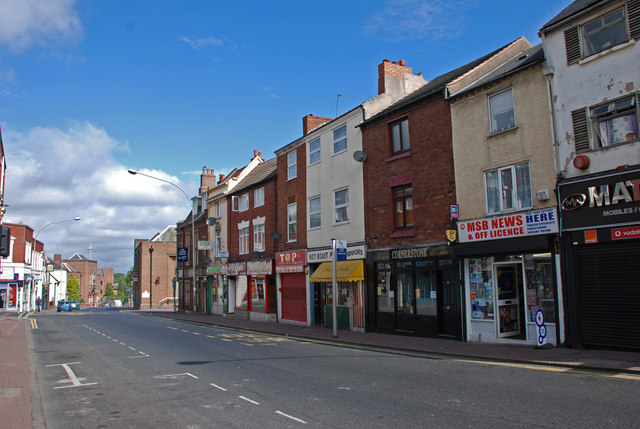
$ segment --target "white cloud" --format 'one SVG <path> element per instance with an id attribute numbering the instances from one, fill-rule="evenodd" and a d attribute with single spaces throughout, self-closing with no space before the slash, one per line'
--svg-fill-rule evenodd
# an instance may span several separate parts
<path id="1" fill-rule="evenodd" d="M 387 7 L 373 15 L 363 29 L 364 34 L 370 36 L 376 36 L 398 42 L 409 40 L 429 40 L 433 41 L 454 38 L 463 32 L 463 23 L 465 14 L 473 5 L 474 1 L 452 0 L 390 0 Z"/>
<path id="2" fill-rule="evenodd" d="M 179 36 L 178 39 L 182 42 L 186 43 L 192 48 L 196 50 L 200 50 L 207 47 L 217 47 L 223 45 L 223 40 L 212 36 L 204 37 L 203 38 L 184 36 Z"/>
<path id="3" fill-rule="evenodd" d="M 36 230 L 52 222 L 80 217 L 82 221 L 57 224 L 42 230 L 37 239 L 44 243 L 47 254 L 61 253 L 64 259 L 77 252 L 89 256 L 88 246 L 92 245 L 91 258 L 98 261 L 99 267 L 112 267 L 117 272 L 126 272 L 133 264 L 133 250 L 134 238 L 148 239 L 168 226 L 186 218 L 189 212 L 189 201 L 175 188 L 160 181 L 128 174 L 126 167 L 114 161 L 114 154 L 119 151 L 128 151 L 128 145 L 114 139 L 103 129 L 89 123 L 76 123 L 66 130 L 39 127 L 23 132 L 14 131 L 6 126 L 2 126 L 3 140 L 7 163 L 5 193 L 5 201 L 9 206 L 3 221 L 7 223 L 24 223 Z M 195 187 L 161 171 L 142 170 L 140 171 L 175 183 L 191 196 L 196 191 Z"/>
<path id="4" fill-rule="evenodd" d="M 74 9 L 76 0 L 1 0 L 0 5 L 0 44 L 5 45 L 15 51 L 20 52 L 34 45 L 45 45 L 48 41 L 65 42 L 76 42 L 82 38 L 83 29 L 79 18 Z"/>

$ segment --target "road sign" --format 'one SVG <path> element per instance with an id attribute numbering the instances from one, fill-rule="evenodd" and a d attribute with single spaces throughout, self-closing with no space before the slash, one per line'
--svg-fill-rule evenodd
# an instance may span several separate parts
<path id="1" fill-rule="evenodd" d="M 336 240 L 336 260 L 339 261 L 346 261 L 347 259 L 347 241 L 345 240 Z"/>

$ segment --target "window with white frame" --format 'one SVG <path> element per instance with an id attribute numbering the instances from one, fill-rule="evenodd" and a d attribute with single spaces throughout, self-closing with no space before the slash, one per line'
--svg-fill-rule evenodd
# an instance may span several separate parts
<path id="1" fill-rule="evenodd" d="M 249 194 L 248 193 L 238 196 L 232 196 L 232 211 L 237 212 L 241 212 L 245 211 L 249 209 Z"/>
<path id="2" fill-rule="evenodd" d="M 492 134 L 504 131 L 515 127 L 515 117 L 513 95 L 511 88 L 489 97 L 490 132 Z"/>
<path id="3" fill-rule="evenodd" d="M 333 145 L 334 150 L 333 151 L 334 154 L 347 150 L 347 128 L 345 124 L 333 131 L 334 142 Z"/>
<path id="4" fill-rule="evenodd" d="M 222 251 L 221 231 L 216 229 L 215 233 L 215 237 L 214 244 L 215 247 L 214 252 L 215 257 L 219 257 L 219 252 Z"/>
<path id="5" fill-rule="evenodd" d="M 297 177 L 297 154 L 295 150 L 291 152 L 290 151 L 287 155 L 288 171 L 288 180 L 293 179 Z"/>
<path id="6" fill-rule="evenodd" d="M 264 205 L 264 188 L 265 187 L 254 190 L 254 207 L 259 207 Z"/>
<path id="7" fill-rule="evenodd" d="M 586 152 L 592 149 L 599 149 L 629 142 L 638 141 L 638 134 L 640 111 L 638 107 L 638 94 L 633 94 L 597 105 L 572 111 L 573 135 L 576 153 Z"/>
<path id="8" fill-rule="evenodd" d="M 314 164 L 321 161 L 321 144 L 320 146 L 321 141 L 319 137 L 309 143 L 309 164 Z"/>
<path id="9" fill-rule="evenodd" d="M 219 218 L 222 216 L 222 203 L 219 201 L 215 203 L 215 215 L 218 219 Z"/>
<path id="10" fill-rule="evenodd" d="M 321 197 L 317 196 L 309 199 L 309 229 L 321 228 Z"/>
<path id="11" fill-rule="evenodd" d="M 287 206 L 287 222 L 288 226 L 287 229 L 288 233 L 287 237 L 287 241 L 297 241 L 297 203 L 292 203 Z"/>
<path id="12" fill-rule="evenodd" d="M 390 127 L 392 153 L 395 154 L 403 152 L 410 150 L 410 143 L 409 136 L 408 119 L 402 119 L 391 124 Z"/>
<path id="13" fill-rule="evenodd" d="M 262 224 L 254 225 L 254 238 L 253 236 L 254 251 L 261 252 L 265 251 L 265 226 L 266 225 Z"/>
<path id="14" fill-rule="evenodd" d="M 525 162 L 485 172 L 485 183 L 487 206 L 487 212 L 490 214 L 523 209 L 532 208 L 532 197 L 529 162 Z"/>
<path id="15" fill-rule="evenodd" d="M 247 225 L 246 227 L 240 228 L 239 231 L 239 254 L 248 254 L 249 252 L 249 228 Z"/>
<path id="16" fill-rule="evenodd" d="M 349 205 L 349 192 L 348 188 L 344 188 L 334 192 L 335 222 L 336 224 L 340 223 L 349 222 L 349 215 L 348 211 Z"/>
<path id="17" fill-rule="evenodd" d="M 572 27 L 564 31 L 567 64 L 573 64 L 582 59 L 606 50 L 640 36 L 640 8 L 636 0 L 627 2 L 626 6 L 605 13 L 597 18 L 582 25 Z"/>

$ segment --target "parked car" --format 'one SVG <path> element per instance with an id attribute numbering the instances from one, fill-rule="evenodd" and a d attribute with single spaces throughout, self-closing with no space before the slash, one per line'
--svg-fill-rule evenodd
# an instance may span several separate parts
<path id="1" fill-rule="evenodd" d="M 69 305 L 71 310 L 76 310 L 80 309 L 80 306 L 78 302 L 76 301 L 69 301 Z"/>
<path id="2" fill-rule="evenodd" d="M 71 307 L 68 301 L 59 301 L 57 308 L 58 313 L 59 312 L 64 311 L 72 311 Z"/>

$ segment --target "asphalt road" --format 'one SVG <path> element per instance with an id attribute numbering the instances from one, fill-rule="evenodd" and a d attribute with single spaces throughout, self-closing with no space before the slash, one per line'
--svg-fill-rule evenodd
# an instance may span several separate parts
<path id="1" fill-rule="evenodd" d="M 618 379 L 601 374 L 558 373 L 530 366 L 423 357 L 333 346 L 306 341 L 192 324 L 115 309 L 95 309 L 66 313 L 37 314 L 37 329 L 31 330 L 35 370 L 48 428 L 264 428 L 337 427 L 341 428 L 438 427 L 494 428 L 499 427 L 640 427 L 640 380 Z"/>

